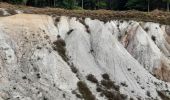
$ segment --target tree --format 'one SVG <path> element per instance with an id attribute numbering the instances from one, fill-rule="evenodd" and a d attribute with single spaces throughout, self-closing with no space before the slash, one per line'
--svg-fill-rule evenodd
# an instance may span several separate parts
<path id="1" fill-rule="evenodd" d="M 22 0 L 22 4 L 26 5 L 28 1 L 29 0 Z"/>
<path id="2" fill-rule="evenodd" d="M 150 11 L 150 0 L 147 0 L 147 7 L 149 13 Z"/>
<path id="3" fill-rule="evenodd" d="M 64 7 L 69 9 L 73 9 L 76 5 L 76 1 L 74 0 L 63 0 L 62 5 Z"/>
<path id="4" fill-rule="evenodd" d="M 150 9 L 150 0 L 128 0 L 127 5 L 126 3 L 127 8 L 131 9 L 135 9 L 144 10 L 145 11 L 146 9 L 149 13 Z M 154 0 L 152 0 L 152 1 L 153 1 Z"/>
<path id="5" fill-rule="evenodd" d="M 58 7 L 70 9 L 80 9 L 80 6 L 83 9 L 88 9 L 92 10 L 97 9 L 102 9 L 123 10 L 132 9 L 146 11 L 150 12 L 148 11 L 155 9 L 160 9 L 165 8 L 165 4 L 168 12 L 170 9 L 170 0 L 0 0 L 0 2 L 6 2 L 16 4 L 20 4 L 32 6 L 39 7 L 47 7 L 45 6 L 54 7 Z M 165 3 L 163 3 L 164 1 Z"/>
<path id="6" fill-rule="evenodd" d="M 162 0 L 167 3 L 167 10 L 169 13 L 170 7 L 169 8 L 170 5 L 170 0 Z"/>
<path id="7" fill-rule="evenodd" d="M 96 9 L 96 0 L 84 0 L 83 5 L 84 3 L 84 9 Z"/>
<path id="8" fill-rule="evenodd" d="M 82 0 L 82 9 L 84 9 L 84 0 Z"/>
<path id="9" fill-rule="evenodd" d="M 106 9 L 107 5 L 106 0 L 98 0 L 96 4 L 97 8 L 100 9 Z"/>

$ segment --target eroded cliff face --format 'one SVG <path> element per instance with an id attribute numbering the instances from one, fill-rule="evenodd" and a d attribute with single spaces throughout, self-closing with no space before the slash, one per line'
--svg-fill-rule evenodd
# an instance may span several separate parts
<path id="1" fill-rule="evenodd" d="M 54 16 L 27 14 L 18 14 L 13 16 L 3 17 L 0 18 L 0 91 L 0 100 L 58 100 L 77 100 L 81 99 L 90 100 L 127 100 L 131 99 L 138 100 L 161 100 L 170 99 L 169 93 L 170 87 L 169 80 L 170 82 L 170 63 L 169 59 L 170 51 L 169 41 L 170 27 L 166 25 L 161 25 L 157 23 L 147 22 L 126 21 L 116 20 L 109 21 L 105 23 L 101 21 L 88 18 L 84 19 L 61 16 Z"/>

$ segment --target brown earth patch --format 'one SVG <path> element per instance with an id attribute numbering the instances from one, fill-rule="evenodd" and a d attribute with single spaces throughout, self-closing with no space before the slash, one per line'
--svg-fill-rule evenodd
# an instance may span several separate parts
<path id="1" fill-rule="evenodd" d="M 169 78 L 170 74 L 170 70 L 169 66 L 166 66 L 166 65 L 162 63 L 160 67 L 160 68 L 155 69 L 153 72 L 155 76 L 156 77 L 161 80 L 168 82 L 170 82 L 170 76 Z"/>

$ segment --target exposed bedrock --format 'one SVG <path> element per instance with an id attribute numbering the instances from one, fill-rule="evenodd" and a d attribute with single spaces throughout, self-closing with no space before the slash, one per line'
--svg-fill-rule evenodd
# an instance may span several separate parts
<path id="1" fill-rule="evenodd" d="M 113 20 L 106 23 L 98 20 L 93 20 L 89 18 L 84 19 L 64 16 L 54 16 L 27 14 L 18 14 L 13 16 L 3 17 L 0 18 L 0 100 L 69 100 L 77 100 L 81 99 L 90 100 L 140 100 L 164 100 L 170 97 L 169 93 L 170 87 L 169 80 L 170 82 L 170 63 L 169 59 L 170 55 L 169 36 L 169 26 L 163 25 L 159 25 L 158 23 L 144 22 L 129 21 Z"/>

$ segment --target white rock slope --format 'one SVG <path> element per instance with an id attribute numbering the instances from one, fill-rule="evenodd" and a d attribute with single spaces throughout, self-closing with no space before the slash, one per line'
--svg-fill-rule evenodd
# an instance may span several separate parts
<path id="1" fill-rule="evenodd" d="M 160 25 L 156 23 L 147 22 L 123 21 L 114 20 L 106 23 L 96 20 L 76 18 L 63 17 L 52 17 L 45 15 L 21 14 L 0 18 L 0 100 L 77 100 L 81 99 L 90 100 L 155 100 L 166 100 L 170 99 L 169 91 L 170 89 L 170 85 L 168 81 L 170 81 L 170 62 L 169 58 L 170 50 L 169 41 L 170 27 L 165 25 Z M 57 22 L 56 18 L 60 20 Z"/>

